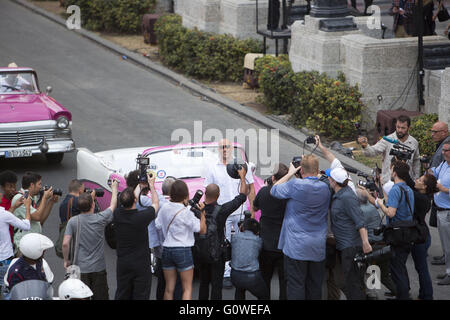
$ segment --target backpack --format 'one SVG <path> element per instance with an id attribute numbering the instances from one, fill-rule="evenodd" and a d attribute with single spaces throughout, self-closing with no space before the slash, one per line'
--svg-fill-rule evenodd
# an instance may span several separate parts
<path id="1" fill-rule="evenodd" d="M 200 262 L 205 263 L 213 263 L 218 261 L 222 256 L 223 252 L 222 245 L 223 239 L 219 239 L 217 224 L 217 216 L 221 209 L 221 205 L 217 205 L 212 213 L 205 216 L 206 220 L 207 230 L 206 234 L 201 235 L 201 234 L 197 237 L 194 245 L 194 249 L 196 256 Z"/>
<path id="2" fill-rule="evenodd" d="M 73 197 L 68 201 L 67 208 L 67 220 L 64 222 L 60 223 L 59 228 L 59 233 L 58 238 L 55 244 L 55 252 L 57 256 L 63 259 L 62 246 L 63 241 L 66 228 L 68 222 L 72 216 Z"/>

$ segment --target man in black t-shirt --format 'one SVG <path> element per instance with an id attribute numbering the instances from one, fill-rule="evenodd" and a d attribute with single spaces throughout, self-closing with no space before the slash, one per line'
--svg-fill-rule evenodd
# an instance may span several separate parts
<path id="1" fill-rule="evenodd" d="M 148 226 L 152 220 L 156 219 L 156 213 L 159 209 L 159 201 L 154 184 L 155 178 L 148 177 L 149 184 L 152 197 L 152 206 L 140 211 L 136 210 L 136 204 L 137 200 L 133 188 L 127 188 L 121 192 L 119 199 L 123 207 L 115 209 L 113 219 L 117 248 L 117 269 L 116 273 L 117 283 L 117 290 L 115 296 L 115 300 L 148 300 L 150 296 L 151 282 L 151 264 L 149 251 L 148 232 Z"/>
<path id="2" fill-rule="evenodd" d="M 261 228 L 260 235 L 263 241 L 263 248 L 260 255 L 260 269 L 263 277 L 270 291 L 270 284 L 275 268 L 278 269 L 279 281 L 279 300 L 286 300 L 286 284 L 284 274 L 283 253 L 278 248 L 278 244 L 287 201 L 275 198 L 270 194 L 271 186 L 288 173 L 288 167 L 281 163 L 275 166 L 274 173 L 268 181 L 268 185 L 260 189 L 253 203 L 254 211 L 261 210 L 260 224 Z"/>
<path id="3" fill-rule="evenodd" d="M 217 262 L 211 263 L 207 263 L 203 261 L 199 261 L 200 288 L 199 289 L 199 300 L 208 300 L 209 296 L 209 285 L 211 282 L 211 300 L 222 300 L 223 277 L 225 268 L 225 262 L 222 256 Z M 216 221 L 219 245 L 225 241 L 225 224 L 229 215 L 235 211 L 246 201 L 249 191 L 245 180 L 246 170 L 242 168 L 238 171 L 240 178 L 240 193 L 232 200 L 221 205 L 220 211 L 217 214 Z M 217 201 L 220 194 L 220 188 L 215 184 L 210 184 L 206 187 L 205 194 L 205 202 L 204 200 L 206 216 L 213 214 L 214 210 L 218 204 Z"/>

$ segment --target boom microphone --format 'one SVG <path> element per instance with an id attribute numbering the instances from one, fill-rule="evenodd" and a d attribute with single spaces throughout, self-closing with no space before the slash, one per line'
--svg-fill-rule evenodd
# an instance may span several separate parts
<path id="1" fill-rule="evenodd" d="M 383 136 L 383 139 L 393 144 L 397 144 L 400 142 L 396 139 L 390 138 L 386 136 Z"/>

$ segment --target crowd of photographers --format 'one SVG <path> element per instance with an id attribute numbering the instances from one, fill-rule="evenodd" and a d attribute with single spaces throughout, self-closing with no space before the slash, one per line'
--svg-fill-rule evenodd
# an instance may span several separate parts
<path id="1" fill-rule="evenodd" d="M 2 193 L 0 213 L 0 276 L 1 294 L 4 299 L 47 295 L 54 275 L 43 257 L 45 250 L 55 247 L 56 253 L 63 261 L 67 279 L 60 285 L 58 294 L 60 299 L 109 299 L 109 293 L 104 252 L 105 241 L 117 252 L 116 287 L 115 300 L 149 300 L 153 274 L 157 279 L 156 299 L 192 299 L 192 286 L 195 268 L 200 280 L 198 300 L 222 300 L 222 288 L 235 288 L 235 299 L 245 299 L 247 290 L 259 299 L 270 299 L 271 278 L 277 269 L 279 284 L 278 299 L 341 299 L 341 290 L 349 301 L 378 297 L 370 284 L 381 282 L 389 291 L 384 294 L 400 299 L 410 299 L 410 284 L 406 264 L 407 258 L 411 254 L 420 284 L 418 299 L 433 299 L 433 286 L 428 267 L 427 253 L 432 241 L 428 227 L 438 227 L 443 255 L 433 258 L 432 265 L 445 265 L 445 273 L 438 275 L 440 285 L 450 285 L 450 170 L 450 138 L 447 124 L 436 122 L 430 130 L 437 149 L 429 161 L 420 161 L 417 139 L 409 135 L 410 118 L 402 116 L 397 119 L 395 132 L 370 147 L 367 138 L 360 136 L 358 141 L 367 157 L 382 154 L 382 171 L 377 168 L 371 176 L 345 166 L 323 146 L 319 136 L 309 137 L 307 142 L 315 145 L 331 165 L 321 172 L 318 158 L 312 154 L 295 157 L 289 167 L 281 163 L 274 165 L 273 175 L 266 180 L 264 186 L 255 194 L 252 171 L 246 163 L 240 163 L 234 158 L 232 144 L 225 139 L 218 143 L 218 162 L 210 164 L 204 183 L 205 191 L 199 190 L 190 201 L 187 183 L 169 176 L 162 184 L 162 194 L 155 189 L 155 176 L 145 171 L 145 165 L 126 175 L 126 188 L 119 193 L 117 180 L 109 181 L 112 192 L 110 206 L 100 212 L 96 199 L 104 194 L 103 189 L 89 190 L 80 180 L 72 180 L 68 187 L 69 193 L 60 201 L 63 191 L 42 185 L 42 176 L 27 171 L 22 178 L 21 189 L 17 190 L 18 177 L 11 170 L 0 173 L 0 185 Z M 59 202 L 60 221 L 59 238 L 54 242 L 42 234 L 42 228 L 54 205 Z M 353 182 L 349 172 L 364 177 L 366 181 Z M 372 275 L 370 265 L 378 266 L 380 273 Z M 249 211 L 243 210 L 247 199 L 251 205 Z M 254 217 L 260 209 L 261 215 L 259 222 Z M 431 211 L 428 225 L 424 218 Z"/>

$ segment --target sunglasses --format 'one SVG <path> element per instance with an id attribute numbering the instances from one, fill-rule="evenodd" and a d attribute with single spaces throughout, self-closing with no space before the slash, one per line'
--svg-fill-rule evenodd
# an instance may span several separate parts
<path id="1" fill-rule="evenodd" d="M 443 149 L 442 151 L 445 153 L 446 152 L 450 151 L 450 149 Z"/>
<path id="2" fill-rule="evenodd" d="M 229 145 L 225 145 L 218 147 L 220 148 L 221 147 L 223 150 L 231 148 L 231 146 Z"/>
<path id="3" fill-rule="evenodd" d="M 434 134 L 440 132 L 445 130 L 430 130 L 431 134 Z"/>

